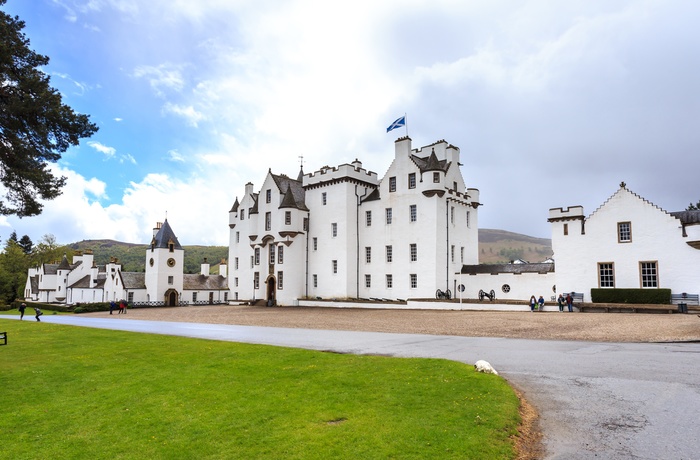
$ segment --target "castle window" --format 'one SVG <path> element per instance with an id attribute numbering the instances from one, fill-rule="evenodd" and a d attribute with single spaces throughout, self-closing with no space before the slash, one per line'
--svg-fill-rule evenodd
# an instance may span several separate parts
<path id="1" fill-rule="evenodd" d="M 236 235 L 235 238 L 236 243 L 239 243 L 240 239 L 240 232 L 237 231 L 235 235 Z"/>
<path id="2" fill-rule="evenodd" d="M 367 211 L 366 212 L 366 226 L 371 226 L 372 222 L 372 215 L 370 210 L 369 210 Z"/>
<path id="3" fill-rule="evenodd" d="M 392 208 L 386 208 L 386 224 L 389 225 L 392 223 Z"/>
<path id="4" fill-rule="evenodd" d="M 266 191 L 266 203 L 271 203 L 271 191 L 272 190 L 268 189 Z"/>
<path id="5" fill-rule="evenodd" d="M 239 258 L 237 257 L 235 257 L 234 262 L 234 269 L 237 270 L 239 269 Z"/>
<path id="6" fill-rule="evenodd" d="M 460 250 L 460 263 L 464 264 L 464 247 L 461 247 Z"/>
<path id="7" fill-rule="evenodd" d="M 631 233 L 631 222 L 619 222 L 618 225 L 618 242 L 622 243 L 623 242 L 632 242 Z"/>
<path id="8" fill-rule="evenodd" d="M 332 260 L 332 272 L 333 274 L 337 274 L 338 272 L 338 264 L 337 260 Z"/>
<path id="9" fill-rule="evenodd" d="M 324 192 L 322 194 L 322 205 L 324 205 L 324 207 L 327 203 L 327 194 L 328 193 Z"/>
<path id="10" fill-rule="evenodd" d="M 308 231 L 309 229 L 309 218 L 307 217 L 306 216 L 303 220 L 303 231 Z"/>
<path id="11" fill-rule="evenodd" d="M 387 245 L 386 248 L 386 261 L 387 263 L 391 263 L 393 260 L 393 246 L 391 245 Z"/>
<path id="12" fill-rule="evenodd" d="M 417 220 L 417 205 L 410 205 L 409 212 L 409 218 L 410 222 L 416 222 Z"/>
<path id="13" fill-rule="evenodd" d="M 395 192 L 396 190 L 396 178 L 395 176 L 389 178 L 389 192 Z"/>
<path id="14" fill-rule="evenodd" d="M 411 244 L 410 245 L 410 251 L 409 249 L 410 257 L 410 261 L 412 262 L 416 262 L 417 260 L 417 244 L 413 243 Z"/>
<path id="15" fill-rule="evenodd" d="M 331 233 L 333 238 L 337 237 L 337 223 L 332 223 L 331 226 Z"/>
<path id="16" fill-rule="evenodd" d="M 367 264 L 371 263 L 371 247 L 365 247 L 365 251 L 366 261 Z"/>
<path id="17" fill-rule="evenodd" d="M 169 285 L 173 285 L 174 283 L 174 277 L 172 276 L 168 276 L 168 283 Z"/>
<path id="18" fill-rule="evenodd" d="M 365 276 L 365 287 L 367 288 L 371 288 L 371 275 L 367 274 Z"/>
<path id="19" fill-rule="evenodd" d="M 244 208 L 243 210 L 242 208 L 240 211 L 240 220 L 244 220 L 245 212 Z"/>
<path id="20" fill-rule="evenodd" d="M 564 236 L 567 236 L 568 234 L 568 223 L 564 223 L 563 226 L 563 232 Z"/>
<path id="21" fill-rule="evenodd" d="M 239 285 L 239 279 L 240 278 L 236 277 L 234 279 L 234 287 L 236 287 L 236 289 Z"/>
<path id="22" fill-rule="evenodd" d="M 467 211 L 466 214 L 466 224 L 467 228 L 470 228 L 470 211 Z"/>
<path id="23" fill-rule="evenodd" d="M 254 251 L 254 263 L 255 265 L 259 265 L 260 263 L 260 248 L 255 248 Z"/>
<path id="24" fill-rule="evenodd" d="M 291 225 L 291 211 L 285 211 L 285 225 Z"/>
<path id="25" fill-rule="evenodd" d="M 197 301 L 197 292 L 193 292 L 192 295 L 192 301 L 193 303 Z"/>
<path id="26" fill-rule="evenodd" d="M 282 271 L 278 271 L 277 274 L 278 287 L 277 288 L 278 290 L 282 290 L 283 288 L 283 273 Z"/>
<path id="27" fill-rule="evenodd" d="M 272 265 L 274 265 L 275 261 L 275 246 L 271 245 L 270 244 L 269 251 L 269 263 Z"/>
<path id="28" fill-rule="evenodd" d="M 387 274 L 386 277 L 386 288 L 389 289 L 393 288 L 393 275 L 391 274 Z"/>
<path id="29" fill-rule="evenodd" d="M 658 278 L 657 263 L 654 261 L 649 261 L 647 262 L 640 262 L 640 266 L 641 284 L 642 288 L 658 288 Z"/>
<path id="30" fill-rule="evenodd" d="M 433 172 L 433 182 L 435 183 L 439 183 L 440 181 L 440 173 L 438 172 Z"/>
<path id="31" fill-rule="evenodd" d="M 259 289 L 259 288 L 260 282 L 259 284 L 260 279 L 259 272 L 254 272 L 254 289 Z"/>
<path id="32" fill-rule="evenodd" d="M 313 274 L 312 276 L 313 280 L 313 287 L 316 288 L 318 287 L 318 276 L 317 274 Z"/>
<path id="33" fill-rule="evenodd" d="M 266 231 L 270 231 L 271 229 L 271 212 L 266 212 L 265 217 L 265 229 Z"/>
<path id="34" fill-rule="evenodd" d="M 408 188 L 411 189 L 415 189 L 416 187 L 416 174 L 414 173 L 409 173 L 408 176 Z"/>
<path id="35" fill-rule="evenodd" d="M 410 288 L 412 289 L 416 289 L 417 287 L 417 274 L 410 274 Z"/>
<path id="36" fill-rule="evenodd" d="M 451 245 L 451 262 L 454 263 L 455 259 L 455 245 Z"/>
<path id="37" fill-rule="evenodd" d="M 455 208 L 453 205 L 450 209 L 450 220 L 453 225 L 455 222 Z"/>
<path id="38" fill-rule="evenodd" d="M 312 242 L 313 251 L 317 251 L 318 247 L 318 241 L 317 237 L 313 237 Z"/>
<path id="39" fill-rule="evenodd" d="M 284 250 L 284 246 L 281 246 L 281 244 L 278 248 L 278 255 L 277 253 L 278 264 L 283 264 L 283 262 L 284 256 L 283 258 Z"/>
<path id="40" fill-rule="evenodd" d="M 599 281 L 599 287 L 603 288 L 606 287 L 615 288 L 614 277 L 614 263 L 598 263 Z"/>

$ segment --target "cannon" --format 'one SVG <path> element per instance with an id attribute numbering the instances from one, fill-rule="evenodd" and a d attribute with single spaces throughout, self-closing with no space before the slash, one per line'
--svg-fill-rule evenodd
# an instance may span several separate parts
<path id="1" fill-rule="evenodd" d="M 483 301 L 485 297 L 490 301 L 495 300 L 496 297 L 494 289 L 487 293 L 483 290 L 480 290 L 478 295 L 479 301 Z"/>

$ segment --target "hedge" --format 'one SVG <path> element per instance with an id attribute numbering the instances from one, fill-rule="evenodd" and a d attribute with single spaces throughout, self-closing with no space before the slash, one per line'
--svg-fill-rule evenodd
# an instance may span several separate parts
<path id="1" fill-rule="evenodd" d="M 620 288 L 606 289 L 598 288 L 592 288 L 591 293 L 592 303 L 609 303 L 632 304 L 671 304 L 671 289 L 662 288 L 660 289 Z"/>

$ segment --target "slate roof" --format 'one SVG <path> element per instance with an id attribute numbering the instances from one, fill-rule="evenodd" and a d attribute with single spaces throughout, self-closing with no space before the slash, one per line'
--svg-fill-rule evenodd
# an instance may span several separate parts
<path id="1" fill-rule="evenodd" d="M 90 275 L 85 276 L 68 287 L 71 288 L 91 288 L 90 283 Z"/>
<path id="2" fill-rule="evenodd" d="M 230 211 L 228 212 L 237 212 L 240 205 L 237 197 L 236 197 L 235 201 Z"/>
<path id="3" fill-rule="evenodd" d="M 122 271 L 121 276 L 123 283 L 124 289 L 146 289 L 145 278 L 145 273 L 141 272 L 126 272 Z"/>
<path id="4" fill-rule="evenodd" d="M 279 175 L 271 174 L 271 175 L 277 186 L 280 193 L 285 195 L 282 203 L 288 208 L 291 207 L 305 211 L 309 211 L 305 204 L 305 192 L 301 181 L 295 180 L 290 178 L 285 175 Z M 287 198 L 287 195 L 291 195 L 291 198 Z M 281 209 L 284 206 L 280 206 Z"/>
<path id="5" fill-rule="evenodd" d="M 412 161 L 416 164 L 422 173 L 429 171 L 440 171 L 447 172 L 451 164 L 452 163 L 445 160 L 438 160 L 433 148 L 430 156 L 422 158 L 412 154 L 411 157 Z"/>
<path id="6" fill-rule="evenodd" d="M 227 278 L 223 276 L 219 275 L 186 274 L 183 274 L 183 290 L 228 290 Z"/>
<path id="7" fill-rule="evenodd" d="M 71 266 L 67 259 L 67 257 L 65 253 L 60 263 L 57 268 L 59 270 L 71 270 Z"/>
<path id="8" fill-rule="evenodd" d="M 168 243 L 172 240 L 175 249 L 183 250 L 177 238 L 166 219 L 154 237 L 152 242 L 155 248 L 168 248 Z"/>
<path id="9" fill-rule="evenodd" d="M 50 264 L 47 263 L 43 264 L 43 274 L 48 275 L 53 275 L 57 274 L 58 264 Z"/>
<path id="10" fill-rule="evenodd" d="M 691 225 L 700 224 L 700 211 L 680 211 L 678 212 L 671 212 L 670 214 L 675 217 L 679 219 L 683 225 Z"/>
<path id="11" fill-rule="evenodd" d="M 554 272 L 554 263 L 519 263 L 517 264 L 491 264 L 469 265 L 463 265 L 461 272 L 463 274 L 483 274 L 508 273 L 512 274 L 533 273 L 547 273 Z"/>

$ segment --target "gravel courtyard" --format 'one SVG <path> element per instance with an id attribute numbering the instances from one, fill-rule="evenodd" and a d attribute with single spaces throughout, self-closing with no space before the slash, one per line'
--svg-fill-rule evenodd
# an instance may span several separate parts
<path id="1" fill-rule="evenodd" d="M 700 318 L 697 313 L 681 314 L 655 313 L 601 313 L 468 311 L 374 309 L 302 307 L 202 306 L 130 309 L 126 315 L 120 315 L 115 312 L 111 317 L 115 319 L 130 319 L 297 328 L 408 333 L 481 337 L 526 338 L 537 339 L 612 342 L 647 342 L 700 341 Z M 109 316 L 107 311 L 80 315 L 100 317 Z"/>

